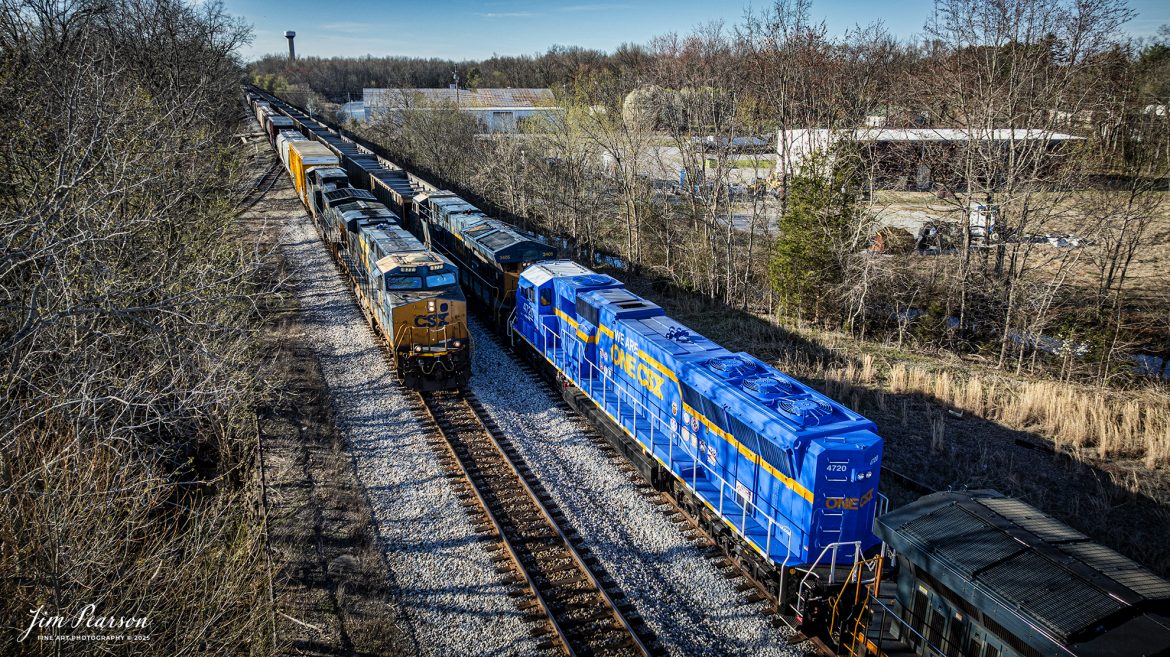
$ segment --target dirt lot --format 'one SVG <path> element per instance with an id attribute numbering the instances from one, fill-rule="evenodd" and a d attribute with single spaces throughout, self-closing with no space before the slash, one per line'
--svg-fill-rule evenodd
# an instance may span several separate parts
<path id="1" fill-rule="evenodd" d="M 255 236 L 257 250 L 268 255 L 263 284 L 276 289 L 262 310 L 267 320 L 260 337 L 270 394 L 258 413 L 263 455 L 270 556 L 276 576 L 272 585 L 278 610 L 274 633 L 290 655 L 404 655 L 399 610 L 391 593 L 392 581 L 378 545 L 376 529 L 342 437 L 334 423 L 326 384 L 313 350 L 306 344 L 295 297 L 281 289 L 285 265 L 276 246 L 281 223 L 289 214 L 303 211 L 293 196 L 278 193 L 291 185 L 283 172 L 270 192 L 241 218 L 250 235 Z M 258 180 L 275 160 L 267 143 L 260 141 L 253 164 Z"/>
<path id="2" fill-rule="evenodd" d="M 1032 232 L 1040 234 L 1065 235 L 1088 239 L 1090 244 L 1070 250 L 1073 267 L 1072 284 L 1090 287 L 1095 285 L 1093 231 L 1092 207 L 1108 196 L 1123 198 L 1124 192 L 1063 192 L 1047 194 L 1038 192 L 1033 200 L 1037 204 L 1044 204 L 1050 196 L 1056 208 L 1049 217 L 1042 219 Z M 1155 217 L 1150 225 L 1130 267 L 1127 286 L 1131 296 L 1144 300 L 1165 300 L 1170 293 L 1170 280 L 1164 275 L 1170 263 L 1170 193 L 1163 191 L 1155 202 Z M 960 222 L 959 209 L 955 201 L 944 201 L 933 193 L 878 191 L 874 196 L 871 207 L 883 225 L 901 227 L 916 235 L 926 221 Z M 1052 254 L 1044 255 L 1044 251 L 1053 251 L 1059 247 L 1044 244 L 1037 247 L 1039 258 L 1052 258 Z"/>

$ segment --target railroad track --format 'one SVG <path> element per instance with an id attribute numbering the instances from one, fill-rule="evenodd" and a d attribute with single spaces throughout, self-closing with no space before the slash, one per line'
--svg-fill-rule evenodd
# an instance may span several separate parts
<path id="1" fill-rule="evenodd" d="M 563 515 L 533 476 L 516 451 L 471 393 L 464 391 L 443 391 L 417 394 L 419 413 L 430 419 L 440 439 L 433 444 L 449 453 L 454 477 L 461 478 L 464 489 L 459 495 L 465 507 L 478 509 L 484 517 L 479 529 L 500 542 L 501 549 L 496 558 L 499 573 L 511 575 L 512 580 L 531 593 L 532 600 L 520 603 L 521 609 L 547 617 L 548 648 L 558 644 L 566 654 L 579 656 L 658 655 L 664 652 L 640 617 L 614 588 L 613 582 L 586 548 L 575 546 L 580 539 L 573 529 L 562 529 Z"/>
<path id="2" fill-rule="evenodd" d="M 241 215 L 259 203 L 276 184 L 284 172 L 283 166 L 279 159 L 275 159 L 262 176 L 253 183 L 252 187 L 248 189 L 244 198 L 237 210 L 237 216 Z"/>
<path id="3" fill-rule="evenodd" d="M 595 426 L 577 412 L 563 397 L 556 383 L 541 374 L 533 364 L 519 354 L 504 338 L 478 318 L 471 318 L 472 323 L 477 325 L 500 349 L 510 354 L 529 378 L 540 382 L 551 400 L 567 417 L 572 418 L 577 429 L 599 448 L 614 466 L 635 482 L 638 492 L 673 524 L 687 540 L 702 551 L 703 556 L 713 564 L 722 577 L 732 582 L 747 604 L 762 603 L 764 612 L 773 628 L 791 628 L 776 600 L 775 593 L 764 583 L 758 580 L 739 556 L 720 545 L 695 516 L 686 509 L 669 493 L 658 491 L 649 484 L 635 466 L 628 461 Z"/>
<path id="4" fill-rule="evenodd" d="M 393 382 L 392 389 L 410 399 L 416 416 L 430 423 L 435 435 L 430 444 L 441 456 L 445 455 L 448 474 L 464 507 L 483 520 L 475 525 L 485 540 L 495 543 L 493 560 L 500 575 L 506 575 L 513 585 L 518 608 L 532 619 L 545 621 L 534 633 L 547 637 L 540 647 L 576 657 L 660 656 L 666 652 L 587 547 L 578 547 L 580 538 L 575 530 L 561 528 L 565 517 L 470 390 L 418 393 Z M 395 359 L 362 306 L 346 274 L 346 264 L 333 253 L 337 274 L 353 295 L 373 337 L 381 346 L 388 368 L 395 370 Z"/>

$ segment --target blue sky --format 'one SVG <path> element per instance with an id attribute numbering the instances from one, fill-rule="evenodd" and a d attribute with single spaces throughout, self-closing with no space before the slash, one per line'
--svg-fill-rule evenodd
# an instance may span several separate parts
<path id="1" fill-rule="evenodd" d="M 720 20 L 729 26 L 739 22 L 748 6 L 763 7 L 771 3 L 759 0 L 662 0 L 599 1 L 579 0 L 369 0 L 224 0 L 226 9 L 254 25 L 256 41 L 242 53 L 246 59 L 288 49 L 283 34 L 286 29 L 296 30 L 297 54 L 327 56 L 394 55 L 480 60 L 495 53 L 506 55 L 542 53 L 554 44 L 581 46 L 609 51 L 623 42 L 645 43 L 654 36 L 670 32 L 686 33 L 698 25 Z M 853 26 L 881 20 L 894 34 L 904 37 L 919 33 L 933 5 L 932 0 L 900 0 L 893 4 L 878 0 L 823 0 L 813 4 L 813 17 L 825 20 L 830 30 L 838 35 Z M 1134 35 L 1152 35 L 1161 24 L 1170 24 L 1170 3 L 1165 0 L 1131 0 L 1130 6 L 1139 13 L 1125 28 Z"/>

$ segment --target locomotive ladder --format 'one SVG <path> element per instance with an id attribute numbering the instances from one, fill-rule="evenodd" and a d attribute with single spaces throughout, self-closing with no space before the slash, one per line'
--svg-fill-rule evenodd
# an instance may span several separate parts
<path id="1" fill-rule="evenodd" d="M 444 446 L 470 485 L 470 492 L 460 495 L 464 506 L 480 506 L 516 568 L 516 581 L 531 590 L 536 604 L 547 617 L 558 642 L 567 654 L 603 656 L 633 655 L 656 656 L 663 652 L 642 620 L 619 593 L 606 591 L 612 584 L 595 557 L 573 545 L 579 537 L 573 529 L 562 529 L 563 515 L 543 489 L 475 397 L 467 391 L 419 392 L 423 412 L 432 420 Z"/>

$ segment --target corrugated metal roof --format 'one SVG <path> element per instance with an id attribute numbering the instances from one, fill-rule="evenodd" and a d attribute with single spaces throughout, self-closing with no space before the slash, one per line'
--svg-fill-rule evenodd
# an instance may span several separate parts
<path id="1" fill-rule="evenodd" d="M 1000 604 L 981 607 L 982 613 L 1008 627 L 1011 617 L 1023 617 L 1065 646 L 1087 640 L 1104 641 L 1111 625 L 1141 614 L 1140 609 L 1165 606 L 1170 599 L 1170 583 L 1136 563 L 1103 546 L 1092 542 L 1083 534 L 1019 500 L 1007 498 L 992 490 L 935 493 L 880 517 L 877 522 L 879 533 L 893 548 L 957 593 L 966 589 L 977 590 Z M 1170 629 L 1167 633 L 1156 641 L 1170 642 Z"/>
<path id="2" fill-rule="evenodd" d="M 813 129 L 795 129 L 779 132 L 779 139 L 785 142 L 808 141 L 818 146 L 842 139 L 863 143 L 882 142 L 960 142 L 972 140 L 983 141 L 1010 141 L 1035 140 L 1060 141 L 1081 140 L 1081 137 L 1041 128 L 999 128 L 987 130 L 983 129 L 945 128 L 913 128 L 901 129 L 879 128 L 846 129 L 838 130 L 817 128 Z"/>
<path id="3" fill-rule="evenodd" d="M 555 98 L 551 90 L 546 88 L 513 88 L 468 90 L 444 88 L 440 89 L 380 88 L 365 88 L 363 92 L 363 101 L 366 108 L 401 108 L 424 104 L 451 104 L 463 109 L 511 108 L 515 109 L 555 107 Z"/>

